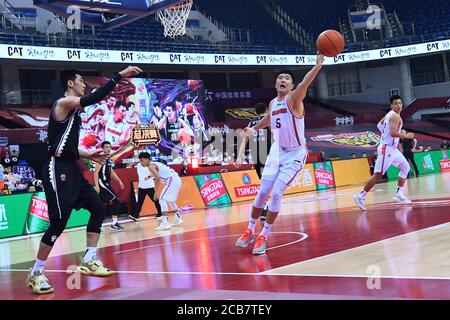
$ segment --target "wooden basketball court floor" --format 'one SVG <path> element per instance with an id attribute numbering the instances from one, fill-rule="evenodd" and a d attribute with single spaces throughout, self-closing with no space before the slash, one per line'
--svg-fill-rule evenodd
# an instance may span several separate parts
<path id="1" fill-rule="evenodd" d="M 332 190 L 291 195 L 284 198 L 282 211 L 269 238 L 267 254 L 260 256 L 251 255 L 252 245 L 245 249 L 235 247 L 234 242 L 246 228 L 251 201 L 226 207 L 184 212 L 184 225 L 162 232 L 153 232 L 156 222 L 151 216 L 139 222 L 124 223 L 125 232 L 117 233 L 105 226 L 99 246 L 99 255 L 105 265 L 118 271 L 110 278 L 79 277 L 69 271 L 77 265 L 85 247 L 85 229 L 81 228 L 65 232 L 58 241 L 47 264 L 47 276 L 56 290 L 53 294 L 36 296 L 25 285 L 25 277 L 34 260 L 41 235 L 19 240 L 3 240 L 0 245 L 0 300 L 11 299 L 181 299 L 396 299 L 450 299 L 450 172 L 408 179 L 407 192 L 413 201 L 412 205 L 402 205 L 391 202 L 397 182 L 380 183 L 367 197 L 368 211 L 363 213 L 353 204 L 352 194 L 362 189 L 361 185 L 345 187 Z"/>

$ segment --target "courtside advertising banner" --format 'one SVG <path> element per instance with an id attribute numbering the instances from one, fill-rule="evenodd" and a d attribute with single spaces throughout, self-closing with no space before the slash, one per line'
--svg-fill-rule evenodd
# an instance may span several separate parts
<path id="1" fill-rule="evenodd" d="M 439 172 L 441 171 L 440 161 L 443 160 L 443 152 L 440 150 L 433 150 L 435 151 L 423 152 L 414 152 L 414 159 L 417 165 L 419 172 L 419 174 L 423 174 Z"/>
<path id="2" fill-rule="evenodd" d="M 231 204 L 231 200 L 221 176 L 218 172 L 213 174 L 198 175 L 194 177 L 196 183 L 201 195 L 205 205 L 208 206 L 227 205 Z"/>
<path id="3" fill-rule="evenodd" d="M 442 156 L 442 160 L 439 161 L 439 164 L 441 171 L 450 171 L 450 150 L 441 150 Z"/>
<path id="4" fill-rule="evenodd" d="M 353 159 L 334 161 L 332 163 L 335 183 L 336 187 L 355 184 L 366 182 L 370 177 L 370 169 L 369 164 L 367 158 L 360 158 L 356 159 Z"/>
<path id="5" fill-rule="evenodd" d="M 34 193 L 28 193 L 12 195 L 7 195 L 1 196 L 0 211 L 0 238 L 10 237 L 45 232 L 49 225 L 48 208 L 44 192 L 38 192 Z M 90 215 L 87 210 L 83 209 L 79 211 L 73 210 L 70 218 L 67 224 L 67 228 L 87 225 Z"/>
<path id="6" fill-rule="evenodd" d="M 334 188 L 335 184 L 333 174 L 333 170 L 331 162 L 325 162 L 321 163 L 314 163 L 314 174 L 317 186 L 317 190 L 327 189 L 330 188 Z"/>
<path id="7" fill-rule="evenodd" d="M 244 170 L 246 171 L 229 172 L 220 174 L 224 181 L 230 197 L 231 197 L 232 202 L 237 202 L 256 199 L 255 198 L 260 188 L 260 181 L 258 176 L 255 170 Z"/>
<path id="8" fill-rule="evenodd" d="M 305 166 L 296 176 L 291 182 L 285 193 L 286 194 L 290 194 L 303 192 L 312 191 L 316 190 L 316 182 L 314 174 L 314 169 L 313 164 L 306 164 Z"/>
<path id="9" fill-rule="evenodd" d="M 414 159 L 418 168 L 419 174 L 438 173 L 436 172 L 446 171 L 450 170 L 450 150 L 435 150 L 427 152 L 414 152 Z M 389 180 L 393 179 L 397 179 L 399 171 L 396 167 L 392 166 L 387 170 L 387 175 Z M 414 171 L 411 165 L 410 172 L 410 176 L 414 176 Z"/>

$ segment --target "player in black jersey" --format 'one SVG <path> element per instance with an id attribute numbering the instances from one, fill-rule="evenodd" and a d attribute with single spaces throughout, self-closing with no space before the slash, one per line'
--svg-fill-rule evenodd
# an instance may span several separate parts
<path id="1" fill-rule="evenodd" d="M 107 207 L 108 212 L 108 216 L 111 215 L 112 217 L 111 229 L 117 231 L 124 231 L 124 229 L 118 222 L 118 217 L 122 211 L 120 202 L 118 196 L 111 186 L 111 178 L 119 183 L 120 189 L 123 190 L 124 186 L 122 182 L 113 169 L 114 163 L 111 159 L 107 158 L 105 164 L 101 165 L 97 164 L 94 171 L 95 191 L 99 194 L 101 199 Z M 101 146 L 102 146 L 103 156 L 109 157 L 111 150 L 111 143 L 108 141 L 104 141 Z"/>
<path id="2" fill-rule="evenodd" d="M 414 169 L 415 175 L 417 178 L 419 175 L 419 173 L 417 165 L 414 159 L 414 155 L 413 150 L 415 150 L 417 145 L 417 141 L 414 137 L 414 139 L 400 139 L 400 143 L 402 147 L 403 153 L 407 161 L 411 164 Z M 406 130 L 400 131 L 404 134 L 406 134 Z"/>
<path id="3" fill-rule="evenodd" d="M 255 136 L 250 138 L 250 139 L 254 139 L 252 145 L 257 147 L 252 150 L 250 148 L 249 138 L 245 137 L 241 144 L 238 155 L 236 163 L 239 165 L 243 163 L 246 158 L 250 164 L 252 159 L 257 173 L 260 179 L 261 179 L 265 161 L 270 151 L 271 144 L 271 134 L 270 129 L 265 128 L 265 129 L 258 130 Z M 253 127 L 258 124 L 268 111 L 268 106 L 263 103 L 257 103 L 255 106 L 255 110 L 257 115 L 254 119 L 250 121 L 248 127 Z M 265 204 L 264 209 L 260 217 L 260 221 L 265 221 L 267 213 L 267 204 Z"/>
<path id="4" fill-rule="evenodd" d="M 120 72 L 93 93 L 84 95 L 86 86 L 80 73 L 75 70 L 67 70 L 60 73 L 60 80 L 66 95 L 54 102 L 49 118 L 48 129 L 48 155 L 43 170 L 43 183 L 47 201 L 50 224 L 42 238 L 36 260 L 26 279 L 26 283 L 36 294 L 46 294 L 54 291 L 44 274 L 45 263 L 56 241 L 64 230 L 73 209 L 86 209 L 91 213 L 87 228 L 87 248 L 78 270 L 81 274 L 93 276 L 108 276 L 113 274 L 112 270 L 105 268 L 96 255 L 96 249 L 106 211 L 106 207 L 94 189 L 85 179 L 77 162 L 80 157 L 90 159 L 103 165 L 105 161 L 101 151 L 89 152 L 79 148 L 79 135 L 81 127 L 81 121 L 80 114 L 83 108 L 99 102 L 113 90 L 122 77 L 132 77 L 143 71 L 138 67 L 130 66 Z"/>

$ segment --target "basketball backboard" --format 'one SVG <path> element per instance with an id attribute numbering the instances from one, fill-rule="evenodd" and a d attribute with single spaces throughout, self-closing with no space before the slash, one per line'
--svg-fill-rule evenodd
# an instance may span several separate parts
<path id="1" fill-rule="evenodd" d="M 136 20 L 155 13 L 167 7 L 176 5 L 184 0 L 33 0 L 34 5 L 53 12 L 54 13 L 67 17 L 74 13 L 74 9 L 80 9 L 80 19 L 82 24 L 99 25 L 103 25 L 107 29 L 111 29 L 122 26 Z"/>

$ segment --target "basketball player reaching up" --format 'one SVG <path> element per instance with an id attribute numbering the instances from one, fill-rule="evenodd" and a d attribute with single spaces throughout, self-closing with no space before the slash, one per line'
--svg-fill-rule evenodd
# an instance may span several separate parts
<path id="1" fill-rule="evenodd" d="M 304 166 L 307 156 L 306 140 L 304 133 L 304 108 L 303 101 L 311 84 L 321 69 L 325 56 L 317 54 L 316 64 L 306 75 L 301 83 L 294 89 L 295 80 L 293 74 L 288 70 L 284 70 L 278 73 L 275 85 L 278 96 L 269 103 L 269 111 L 254 128 L 244 128 L 243 136 L 254 135 L 257 131 L 270 125 L 274 139 L 261 179 L 261 187 L 254 201 L 247 229 L 244 233 L 236 242 L 236 246 L 245 248 L 255 239 L 256 222 L 262 213 L 264 205 L 271 192 L 271 199 L 266 220 L 261 233 L 257 238 L 252 254 L 265 254 L 268 236 L 280 210 L 283 195 L 290 183 Z"/>
<path id="2" fill-rule="evenodd" d="M 241 144 L 236 162 L 237 166 L 241 165 L 247 153 L 248 158 L 253 152 L 252 159 L 256 159 L 255 168 L 259 178 L 261 179 L 263 170 L 267 155 L 270 151 L 271 141 L 271 135 L 269 129 L 258 129 L 256 136 L 252 138 L 256 140 L 256 150 L 251 150 L 247 147 L 249 144 L 249 138 L 247 137 L 244 138 Z M 259 103 L 255 105 L 255 110 L 257 114 L 256 118 L 255 118 L 249 122 L 248 127 L 253 127 L 257 125 L 264 117 L 268 110 L 267 105 L 263 103 Z M 264 209 L 260 216 L 260 221 L 265 221 L 267 213 L 268 207 L 267 202 L 264 206 Z M 259 156 L 264 156 L 264 159 L 263 159 Z"/>
<path id="3" fill-rule="evenodd" d="M 400 116 L 403 106 L 401 96 L 395 95 L 390 98 L 391 112 L 390 110 L 377 126 L 382 135 L 380 143 L 377 150 L 378 156 L 375 164 L 374 173 L 360 193 L 354 195 L 354 200 L 361 210 L 366 211 L 365 203 L 366 195 L 381 178 L 390 166 L 392 165 L 400 169 L 398 180 L 398 186 L 397 191 L 393 198 L 394 201 L 408 204 L 412 202 L 404 194 L 404 187 L 410 168 L 409 163 L 397 147 L 400 139 L 414 139 L 414 133 L 401 133 L 403 122 Z"/>
<path id="4" fill-rule="evenodd" d="M 105 165 L 96 164 L 94 173 L 95 189 L 98 194 L 107 207 L 107 209 L 112 217 L 111 229 L 117 231 L 124 231 L 124 229 L 118 222 L 118 217 L 121 212 L 121 207 L 118 195 L 116 194 L 111 185 L 111 178 L 119 183 L 121 191 L 125 188 L 122 182 L 113 169 L 114 162 L 109 158 L 111 151 L 111 142 L 105 141 L 101 144 L 102 150 L 104 156 L 107 157 Z"/>
<path id="5" fill-rule="evenodd" d="M 182 183 L 181 179 L 173 169 L 160 162 L 149 162 L 148 167 L 155 179 L 155 188 L 156 192 L 154 198 L 156 202 L 158 200 L 161 207 L 162 215 L 160 221 L 160 225 L 153 230 L 157 231 L 168 230 L 173 226 L 179 225 L 183 223 L 176 202 L 179 193 L 181 189 Z M 171 209 L 175 214 L 174 222 L 170 225 L 168 219 L 169 206 L 170 205 Z M 158 194 L 162 182 L 164 186 L 159 197 Z"/>
<path id="6" fill-rule="evenodd" d="M 74 70 L 67 70 L 60 73 L 60 80 L 65 92 L 64 97 L 59 99 L 53 104 L 49 118 L 48 129 L 48 157 L 43 169 L 43 183 L 47 200 L 50 225 L 42 238 L 36 260 L 26 279 L 26 285 L 30 287 L 34 293 L 41 294 L 50 293 L 55 291 L 44 274 L 46 261 L 56 241 L 64 230 L 73 209 L 86 208 L 90 213 L 90 217 L 87 227 L 87 248 L 78 270 L 82 274 L 92 276 L 111 276 L 113 271 L 104 267 L 97 257 L 96 248 L 100 235 L 102 223 L 106 213 L 106 207 L 94 189 L 84 178 L 77 162 L 80 157 L 90 159 L 102 164 L 104 163 L 104 157 L 100 155 L 100 151 L 88 152 L 79 149 L 79 134 L 81 123 L 80 113 L 81 109 L 99 102 L 112 91 L 121 78 L 133 76 L 143 71 L 139 68 L 130 66 L 117 74 L 104 85 L 93 93 L 84 96 L 86 86 L 80 73 Z"/>

